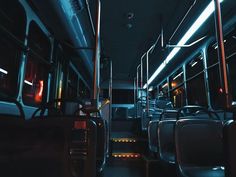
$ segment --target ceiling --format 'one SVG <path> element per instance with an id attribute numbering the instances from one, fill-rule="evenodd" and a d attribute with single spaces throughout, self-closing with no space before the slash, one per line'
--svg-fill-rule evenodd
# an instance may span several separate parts
<path id="1" fill-rule="evenodd" d="M 194 0 L 120 0 L 118 1 L 102 0 L 101 32 L 102 42 L 104 51 L 104 55 L 111 59 L 113 62 L 113 79 L 122 80 L 128 80 L 132 82 L 136 74 L 136 68 L 140 61 L 141 56 L 149 49 L 156 40 L 161 30 L 161 26 L 163 26 L 164 34 L 164 43 L 176 44 L 202 11 L 209 4 L 211 0 L 196 0 L 195 4 L 181 26 L 170 42 L 169 39 L 183 18 L 186 13 L 193 4 Z M 160 41 L 149 59 L 150 67 L 149 75 L 153 74 L 156 69 L 165 58 L 171 49 L 161 47 Z M 214 19 L 213 15 L 206 25 L 191 39 L 190 43 L 198 39 L 204 35 L 209 31 L 209 28 L 214 30 Z M 225 0 L 222 12 L 224 12 L 225 8 L 232 8 L 235 0 Z M 129 19 L 129 13 L 133 13 L 133 18 Z M 189 51 L 189 47 L 188 49 L 182 51 Z"/>
<path id="2" fill-rule="evenodd" d="M 213 0 L 131 0 L 121 0 L 117 1 L 105 0 L 101 0 L 102 5 L 101 14 L 101 33 L 102 55 L 102 62 L 107 63 L 109 62 L 104 62 L 104 58 L 108 58 L 112 60 L 113 64 L 113 80 L 133 83 L 133 80 L 136 75 L 136 68 L 140 63 L 141 56 L 153 45 L 160 33 L 162 25 L 164 32 L 164 43 L 176 44 L 181 37 L 182 37 L 189 27 L 195 20 L 203 9 Z M 54 33 L 57 38 L 61 41 L 70 41 L 68 30 L 66 31 L 63 26 L 63 19 L 58 18 L 58 14 L 54 12 L 56 9 L 54 0 L 45 1 L 27 0 L 34 3 L 38 9 L 41 18 Z M 154 72 L 170 51 L 170 48 L 162 48 L 159 41 L 153 52 L 149 59 L 150 66 L 149 75 L 153 74 Z M 207 33 L 209 30 L 214 31 L 214 21 L 213 16 L 211 18 L 197 34 L 192 37 L 190 43 L 198 39 Z M 235 15 L 236 0 L 225 0 L 222 9 L 224 16 L 232 16 L 227 12 L 226 12 L 230 7 Z M 193 2 L 196 2 L 190 12 L 187 16 L 183 23 L 177 31 L 171 41 L 168 41 L 188 10 L 192 6 Z M 90 4 L 94 23 L 95 19 L 96 0 L 89 0 Z M 91 31 L 91 27 L 87 21 L 86 29 Z M 83 64 L 78 62 L 78 66 L 84 70 Z M 181 50 L 182 52 L 191 51 L 190 48 Z M 102 82 L 106 82 L 108 77 L 104 77 Z M 78 56 L 74 58 L 78 61 Z M 86 11 L 84 11 L 85 15 L 86 16 Z"/>
<path id="3" fill-rule="evenodd" d="M 183 16 L 193 2 L 188 0 L 139 0 L 121 0 L 117 1 L 103 0 L 102 3 L 101 32 L 102 42 L 105 55 L 112 59 L 113 63 L 113 78 L 121 80 L 133 80 L 136 72 L 136 68 L 140 61 L 142 54 L 147 51 L 156 40 L 159 35 L 161 30 L 161 26 L 163 26 L 164 32 L 164 36 L 167 40 L 171 35 Z M 128 14 L 133 13 L 133 18 L 129 19 Z"/>

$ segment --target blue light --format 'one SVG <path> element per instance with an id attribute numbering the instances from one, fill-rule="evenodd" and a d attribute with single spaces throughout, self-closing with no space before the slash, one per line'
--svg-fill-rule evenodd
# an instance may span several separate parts
<path id="1" fill-rule="evenodd" d="M 215 9 L 214 1 L 212 0 L 211 2 L 200 15 L 190 28 L 188 30 L 185 34 L 177 44 L 177 46 L 182 46 L 186 44 L 186 43 L 195 33 L 204 23 L 210 16 L 214 11 Z M 165 67 L 174 57 L 180 50 L 182 48 L 178 47 L 175 47 L 170 53 L 167 57 L 157 69 L 153 74 L 148 81 L 148 84 L 150 84 L 158 75 Z M 146 89 L 147 85 L 146 83 L 143 88 Z M 225 0 L 220 0 L 220 3 L 224 1 Z"/>

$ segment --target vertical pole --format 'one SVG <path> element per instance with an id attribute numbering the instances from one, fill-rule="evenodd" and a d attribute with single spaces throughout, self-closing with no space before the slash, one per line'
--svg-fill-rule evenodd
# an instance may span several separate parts
<path id="1" fill-rule="evenodd" d="M 137 118 L 137 109 L 136 96 L 136 91 L 137 93 L 136 88 L 137 90 L 136 83 L 136 78 L 134 78 L 134 89 L 133 87 L 134 91 L 134 102 L 135 114 L 135 118 Z"/>
<path id="2" fill-rule="evenodd" d="M 134 78 L 133 88 L 134 94 L 133 92 L 134 96 L 134 107 L 136 103 L 136 78 Z"/>
<path id="3" fill-rule="evenodd" d="M 186 64 L 184 64 L 183 67 L 183 71 L 184 83 L 185 97 L 185 105 L 188 105 L 188 99 L 186 98 L 188 98 L 187 94 L 188 96 L 187 89 L 187 81 L 186 68 Z"/>
<path id="4" fill-rule="evenodd" d="M 149 53 L 154 50 L 152 49 L 155 47 L 155 43 L 154 46 L 153 44 L 147 52 L 146 55 L 146 80 L 147 84 L 146 91 L 146 104 L 147 118 L 149 115 L 149 92 L 148 94 L 149 90 L 148 92 L 149 88 L 149 82 L 148 84 L 149 76 Z"/>
<path id="5" fill-rule="evenodd" d="M 230 108 L 231 105 L 230 104 L 229 94 L 228 83 L 227 73 L 225 55 L 224 45 L 223 36 L 222 22 L 221 15 L 221 10 L 220 1 L 218 0 L 214 0 L 215 6 L 215 26 L 216 36 L 218 47 L 218 56 L 220 73 L 220 77 L 221 85 L 223 92 L 222 96 L 225 108 Z"/>
<path id="6" fill-rule="evenodd" d="M 112 115 L 112 86 L 113 82 L 112 84 L 113 75 L 113 71 L 112 71 L 113 69 L 112 64 L 112 60 L 110 60 L 110 74 L 109 89 L 109 98 L 110 102 L 109 107 L 109 114 L 108 129 L 108 134 L 107 141 L 108 139 L 107 143 L 108 142 L 107 146 L 108 144 L 108 147 L 110 147 L 110 143 L 111 131 Z M 108 155 L 110 150 L 111 151 L 112 150 L 108 148 L 108 152 L 107 151 Z"/>
<path id="7" fill-rule="evenodd" d="M 136 80 L 137 84 L 136 86 L 137 88 L 137 95 L 136 93 L 137 100 L 136 98 L 137 105 L 137 109 L 136 107 L 137 113 L 137 118 L 139 113 L 139 108 L 140 108 L 138 104 L 139 92 L 139 69 L 141 65 L 139 64 L 137 67 L 137 82 Z M 142 107 L 141 106 L 141 108 L 142 108 Z"/>
<path id="8" fill-rule="evenodd" d="M 99 84 L 100 66 L 99 68 L 100 62 L 100 26 L 101 8 L 101 4 L 100 0 L 98 0 L 97 3 L 97 8 L 96 25 L 95 43 L 94 60 L 94 65 L 93 82 L 93 102 L 94 106 L 98 107 L 99 91 Z"/>
<path id="9" fill-rule="evenodd" d="M 148 50 L 146 57 L 146 79 L 147 83 L 146 92 L 146 105 L 147 117 L 149 117 L 149 92 L 148 94 L 149 90 L 148 92 L 149 88 L 149 82 L 148 84 L 149 75 L 149 54 L 150 50 Z"/>
<path id="10" fill-rule="evenodd" d="M 137 88 L 137 96 L 136 94 L 137 98 L 138 99 L 139 95 L 139 69 L 141 65 L 139 64 L 137 67 L 137 86 L 136 84 Z M 139 100 L 137 100 L 137 101 L 138 101 Z"/>

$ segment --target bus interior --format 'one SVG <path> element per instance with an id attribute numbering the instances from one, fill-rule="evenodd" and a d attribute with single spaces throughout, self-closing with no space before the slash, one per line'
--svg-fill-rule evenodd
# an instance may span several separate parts
<path id="1" fill-rule="evenodd" d="M 3 0 L 0 3 L 0 152 L 0 176 L 5 177 L 236 177 L 236 0 L 123 0 L 117 1 L 99 0 Z"/>

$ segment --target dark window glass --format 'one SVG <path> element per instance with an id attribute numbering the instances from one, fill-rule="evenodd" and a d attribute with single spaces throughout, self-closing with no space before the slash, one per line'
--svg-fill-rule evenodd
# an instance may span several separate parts
<path id="1" fill-rule="evenodd" d="M 37 25 L 33 22 L 32 21 L 30 25 L 29 36 L 29 45 L 30 51 L 28 54 L 26 67 L 26 71 L 24 83 L 23 96 L 23 100 L 26 105 L 35 106 L 39 105 L 43 100 L 43 96 L 46 95 L 47 82 L 48 78 L 49 70 L 48 64 L 45 64 L 48 62 L 50 54 L 50 41 Z"/>
<path id="2" fill-rule="evenodd" d="M 18 80 L 19 66 L 21 54 L 23 43 L 25 37 L 26 19 L 25 13 L 23 8 L 18 1 L 1 1 L 0 4 L 0 54 L 1 52 L 0 59 L 0 93 L 12 97 L 16 97 L 18 85 L 17 86 Z"/>
<path id="3" fill-rule="evenodd" d="M 200 53 L 200 55 L 198 55 L 191 60 L 186 66 L 186 70 L 187 78 L 190 78 L 194 76 L 202 71 L 203 71 L 203 57 Z"/>
<path id="4" fill-rule="evenodd" d="M 214 64 L 218 62 L 217 51 L 217 47 L 218 49 L 216 42 L 214 42 L 210 44 L 207 51 L 207 56 L 208 54 L 207 61 L 207 65 L 208 67 L 213 65 Z"/>
<path id="5" fill-rule="evenodd" d="M 23 41 L 24 41 L 25 36 L 26 18 L 25 12 L 23 8 L 19 2 L 10 0 L 9 1 L 5 0 L 7 1 L 0 1 L 0 24 L 1 30 L 7 31 L 16 37 L 18 40 Z"/>
<path id="6" fill-rule="evenodd" d="M 164 96 L 167 97 L 168 95 L 168 83 L 169 82 L 165 81 L 159 86 L 159 94 Z"/>
<path id="7" fill-rule="evenodd" d="M 236 101 L 236 29 L 233 30 L 233 31 L 226 36 L 225 41 L 225 48 L 227 61 L 228 71 L 229 84 L 230 90 L 232 94 L 232 97 L 233 101 Z"/>
<path id="8" fill-rule="evenodd" d="M 0 44 L 1 42 L 0 49 L 0 54 L 1 52 L 0 59 L 0 93 L 3 94 L 13 97 L 15 97 L 17 92 L 17 83 L 18 77 L 19 67 L 21 52 L 20 48 L 12 41 L 8 38 L 0 31 Z"/>
<path id="9" fill-rule="evenodd" d="M 209 87 L 210 93 L 211 105 L 213 109 L 219 109 L 223 107 L 221 106 L 223 106 L 221 101 L 220 100 L 220 95 L 219 97 L 221 89 L 220 83 L 219 70 L 219 65 L 217 65 L 213 67 L 209 69 L 208 68 L 208 73 Z"/>
<path id="10" fill-rule="evenodd" d="M 207 99 L 205 89 L 204 78 L 204 74 L 202 73 L 196 77 L 192 79 L 187 82 L 187 90 L 188 104 L 191 105 L 196 105 L 207 106 Z"/>
<path id="11" fill-rule="evenodd" d="M 113 104 L 133 104 L 133 98 L 134 98 L 133 94 L 133 90 L 129 90 L 117 89 L 113 89 L 112 94 L 112 98 Z"/>
<path id="12" fill-rule="evenodd" d="M 225 51 L 227 62 L 227 67 L 229 83 L 229 87 L 232 94 L 233 100 L 235 100 L 236 98 L 236 91 L 235 93 L 236 85 L 236 57 L 236 31 L 235 29 L 227 35 L 226 36 L 224 40 L 225 47 Z M 220 95 L 222 90 L 220 82 L 219 65 L 220 64 L 218 64 L 212 68 L 211 67 L 208 69 L 209 81 L 210 94 L 211 100 L 211 104 L 214 109 L 219 109 L 223 108 L 222 101 L 220 97 Z M 208 61 L 208 67 L 214 65 L 212 64 L 218 63 L 218 59 L 217 51 L 218 47 L 215 41 L 208 47 L 208 58 L 207 63 Z"/>
<path id="13" fill-rule="evenodd" d="M 173 89 L 177 87 L 181 84 L 183 83 L 184 79 L 183 75 L 183 71 L 182 68 L 180 69 L 170 77 L 171 87 L 171 89 Z"/>
<path id="14" fill-rule="evenodd" d="M 183 86 L 180 87 L 175 89 L 171 91 L 171 100 L 175 108 L 179 108 L 184 106 L 185 104 L 185 100 L 186 96 L 185 94 L 185 90 Z"/>
<path id="15" fill-rule="evenodd" d="M 89 90 L 82 80 L 80 78 L 79 83 L 79 98 L 83 99 L 87 99 L 90 98 L 90 91 Z"/>
<path id="16" fill-rule="evenodd" d="M 68 87 L 68 98 L 76 98 L 77 96 L 77 90 L 78 78 L 76 72 L 72 69 L 70 69 L 69 72 Z"/>

